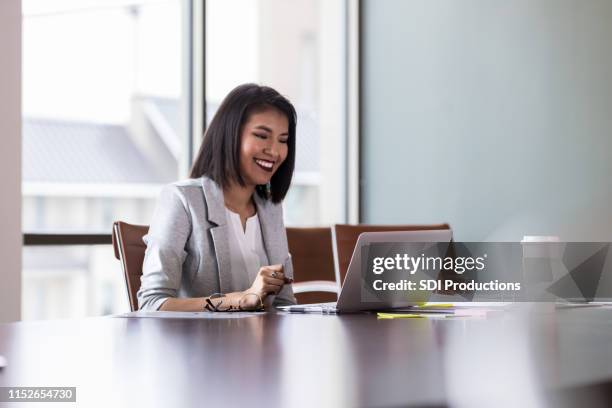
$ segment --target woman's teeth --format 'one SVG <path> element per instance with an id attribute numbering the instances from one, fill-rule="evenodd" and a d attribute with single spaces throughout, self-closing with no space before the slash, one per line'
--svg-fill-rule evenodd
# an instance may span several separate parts
<path id="1" fill-rule="evenodd" d="M 268 161 L 256 159 L 255 162 L 266 171 L 271 171 L 274 163 Z"/>

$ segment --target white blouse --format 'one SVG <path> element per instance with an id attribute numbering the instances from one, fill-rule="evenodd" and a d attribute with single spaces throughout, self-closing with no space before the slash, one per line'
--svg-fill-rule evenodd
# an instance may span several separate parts
<path id="1" fill-rule="evenodd" d="M 249 282 L 253 282 L 261 266 L 269 265 L 268 258 L 264 247 L 260 224 L 257 214 L 254 215 L 246 220 L 246 227 L 243 231 L 240 215 L 226 208 L 226 216 L 229 227 L 229 243 L 230 261 L 231 269 L 233 274 L 247 274 Z"/>

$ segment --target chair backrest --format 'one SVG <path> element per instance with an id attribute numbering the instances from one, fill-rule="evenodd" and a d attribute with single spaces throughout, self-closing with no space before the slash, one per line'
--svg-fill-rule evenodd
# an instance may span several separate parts
<path id="1" fill-rule="evenodd" d="M 118 221 L 113 224 L 112 240 L 115 256 L 121 263 L 126 285 L 131 311 L 138 311 L 138 306 L 137 293 L 140 287 L 141 281 L 142 269 L 146 246 L 142 239 L 148 232 L 149 226 L 134 225 Z"/>
<path id="2" fill-rule="evenodd" d="M 337 280 L 340 286 L 344 281 L 353 252 L 359 236 L 362 232 L 383 232 L 406 231 L 449 230 L 450 226 L 444 222 L 443 224 L 420 225 L 362 225 L 336 224 L 333 228 L 333 239 L 335 268 Z"/>
<path id="3" fill-rule="evenodd" d="M 327 281 L 335 281 L 334 261 L 332 247 L 332 236 L 330 227 L 312 228 L 294 228 L 290 227 L 286 228 L 289 250 L 291 254 L 294 271 L 294 279 L 295 283 L 320 280 Z M 308 303 L 329 302 L 337 300 L 337 294 L 326 292 L 309 292 L 295 294 L 299 304 Z"/>

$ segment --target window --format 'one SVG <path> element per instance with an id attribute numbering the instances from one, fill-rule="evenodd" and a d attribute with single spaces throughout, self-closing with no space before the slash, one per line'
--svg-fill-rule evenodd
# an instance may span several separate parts
<path id="1" fill-rule="evenodd" d="M 298 112 L 296 173 L 284 206 L 287 225 L 325 225 L 345 221 L 346 183 L 345 0 L 27 0 L 23 0 L 23 227 L 25 235 L 50 233 L 77 234 L 103 233 L 108 238 L 115 219 L 137 224 L 149 224 L 162 185 L 187 176 L 193 153 L 201 141 L 192 136 L 202 119 L 198 114 L 204 98 L 209 122 L 224 96 L 240 83 L 255 82 L 272 86 L 292 100 Z M 79 245 L 54 242 L 54 246 L 24 246 L 22 316 L 24 320 L 89 316 L 128 311 L 122 274 L 109 245 Z M 196 19 L 203 6 L 206 10 L 206 22 Z M 204 78 L 196 65 L 205 60 Z M 206 95 L 199 95 L 198 89 L 206 89 Z M 197 41 L 204 33 L 205 43 Z"/>
<path id="2" fill-rule="evenodd" d="M 153 1 L 149 0 L 114 1 L 102 0 L 23 0 L 23 228 L 25 233 L 100 232 L 110 234 L 112 222 L 118 220 L 139 224 L 149 224 L 160 187 L 186 175 L 184 164 L 189 142 L 189 104 L 186 97 L 188 71 L 186 50 L 189 2 L 180 0 Z M 57 246 L 24 247 L 22 314 L 24 320 L 98 315 L 126 310 L 125 288 L 119 266 L 109 245 L 101 246 Z"/>

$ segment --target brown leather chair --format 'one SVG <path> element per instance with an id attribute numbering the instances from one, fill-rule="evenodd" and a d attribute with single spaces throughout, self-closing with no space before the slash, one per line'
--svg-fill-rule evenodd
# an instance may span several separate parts
<path id="1" fill-rule="evenodd" d="M 337 300 L 338 285 L 335 279 L 331 227 L 322 227 L 320 228 L 286 228 L 289 250 L 292 260 L 294 271 L 294 278 L 293 289 L 299 304 L 309 303 L 330 302 Z"/>
<path id="2" fill-rule="evenodd" d="M 334 225 L 333 230 L 333 241 L 335 248 L 334 253 L 337 273 L 337 278 L 342 285 L 345 278 L 355 245 L 356 245 L 359 235 L 364 232 L 382 232 L 405 231 L 442 230 L 447 230 L 451 228 L 447 223 L 442 224 L 422 225 L 365 225 L 361 224 L 357 225 L 339 224 Z"/>
<path id="3" fill-rule="evenodd" d="M 293 288 L 300 303 L 311 303 L 333 301 L 337 299 L 337 285 L 335 278 L 332 249 L 331 228 L 288 228 L 287 232 L 294 270 L 294 281 Z M 142 240 L 143 236 L 147 234 L 149 227 L 117 221 L 113 225 L 112 238 L 115 256 L 121 263 L 126 285 L 131 311 L 138 310 L 137 294 L 141 283 L 142 268 L 146 246 Z"/>
<path id="4" fill-rule="evenodd" d="M 138 306 L 137 293 L 141 284 L 142 267 L 145 253 L 146 246 L 142 239 L 148 232 L 149 228 L 148 226 L 130 224 L 118 221 L 113 224 L 112 240 L 115 256 L 121 263 L 126 285 L 131 311 L 138 311 Z"/>

